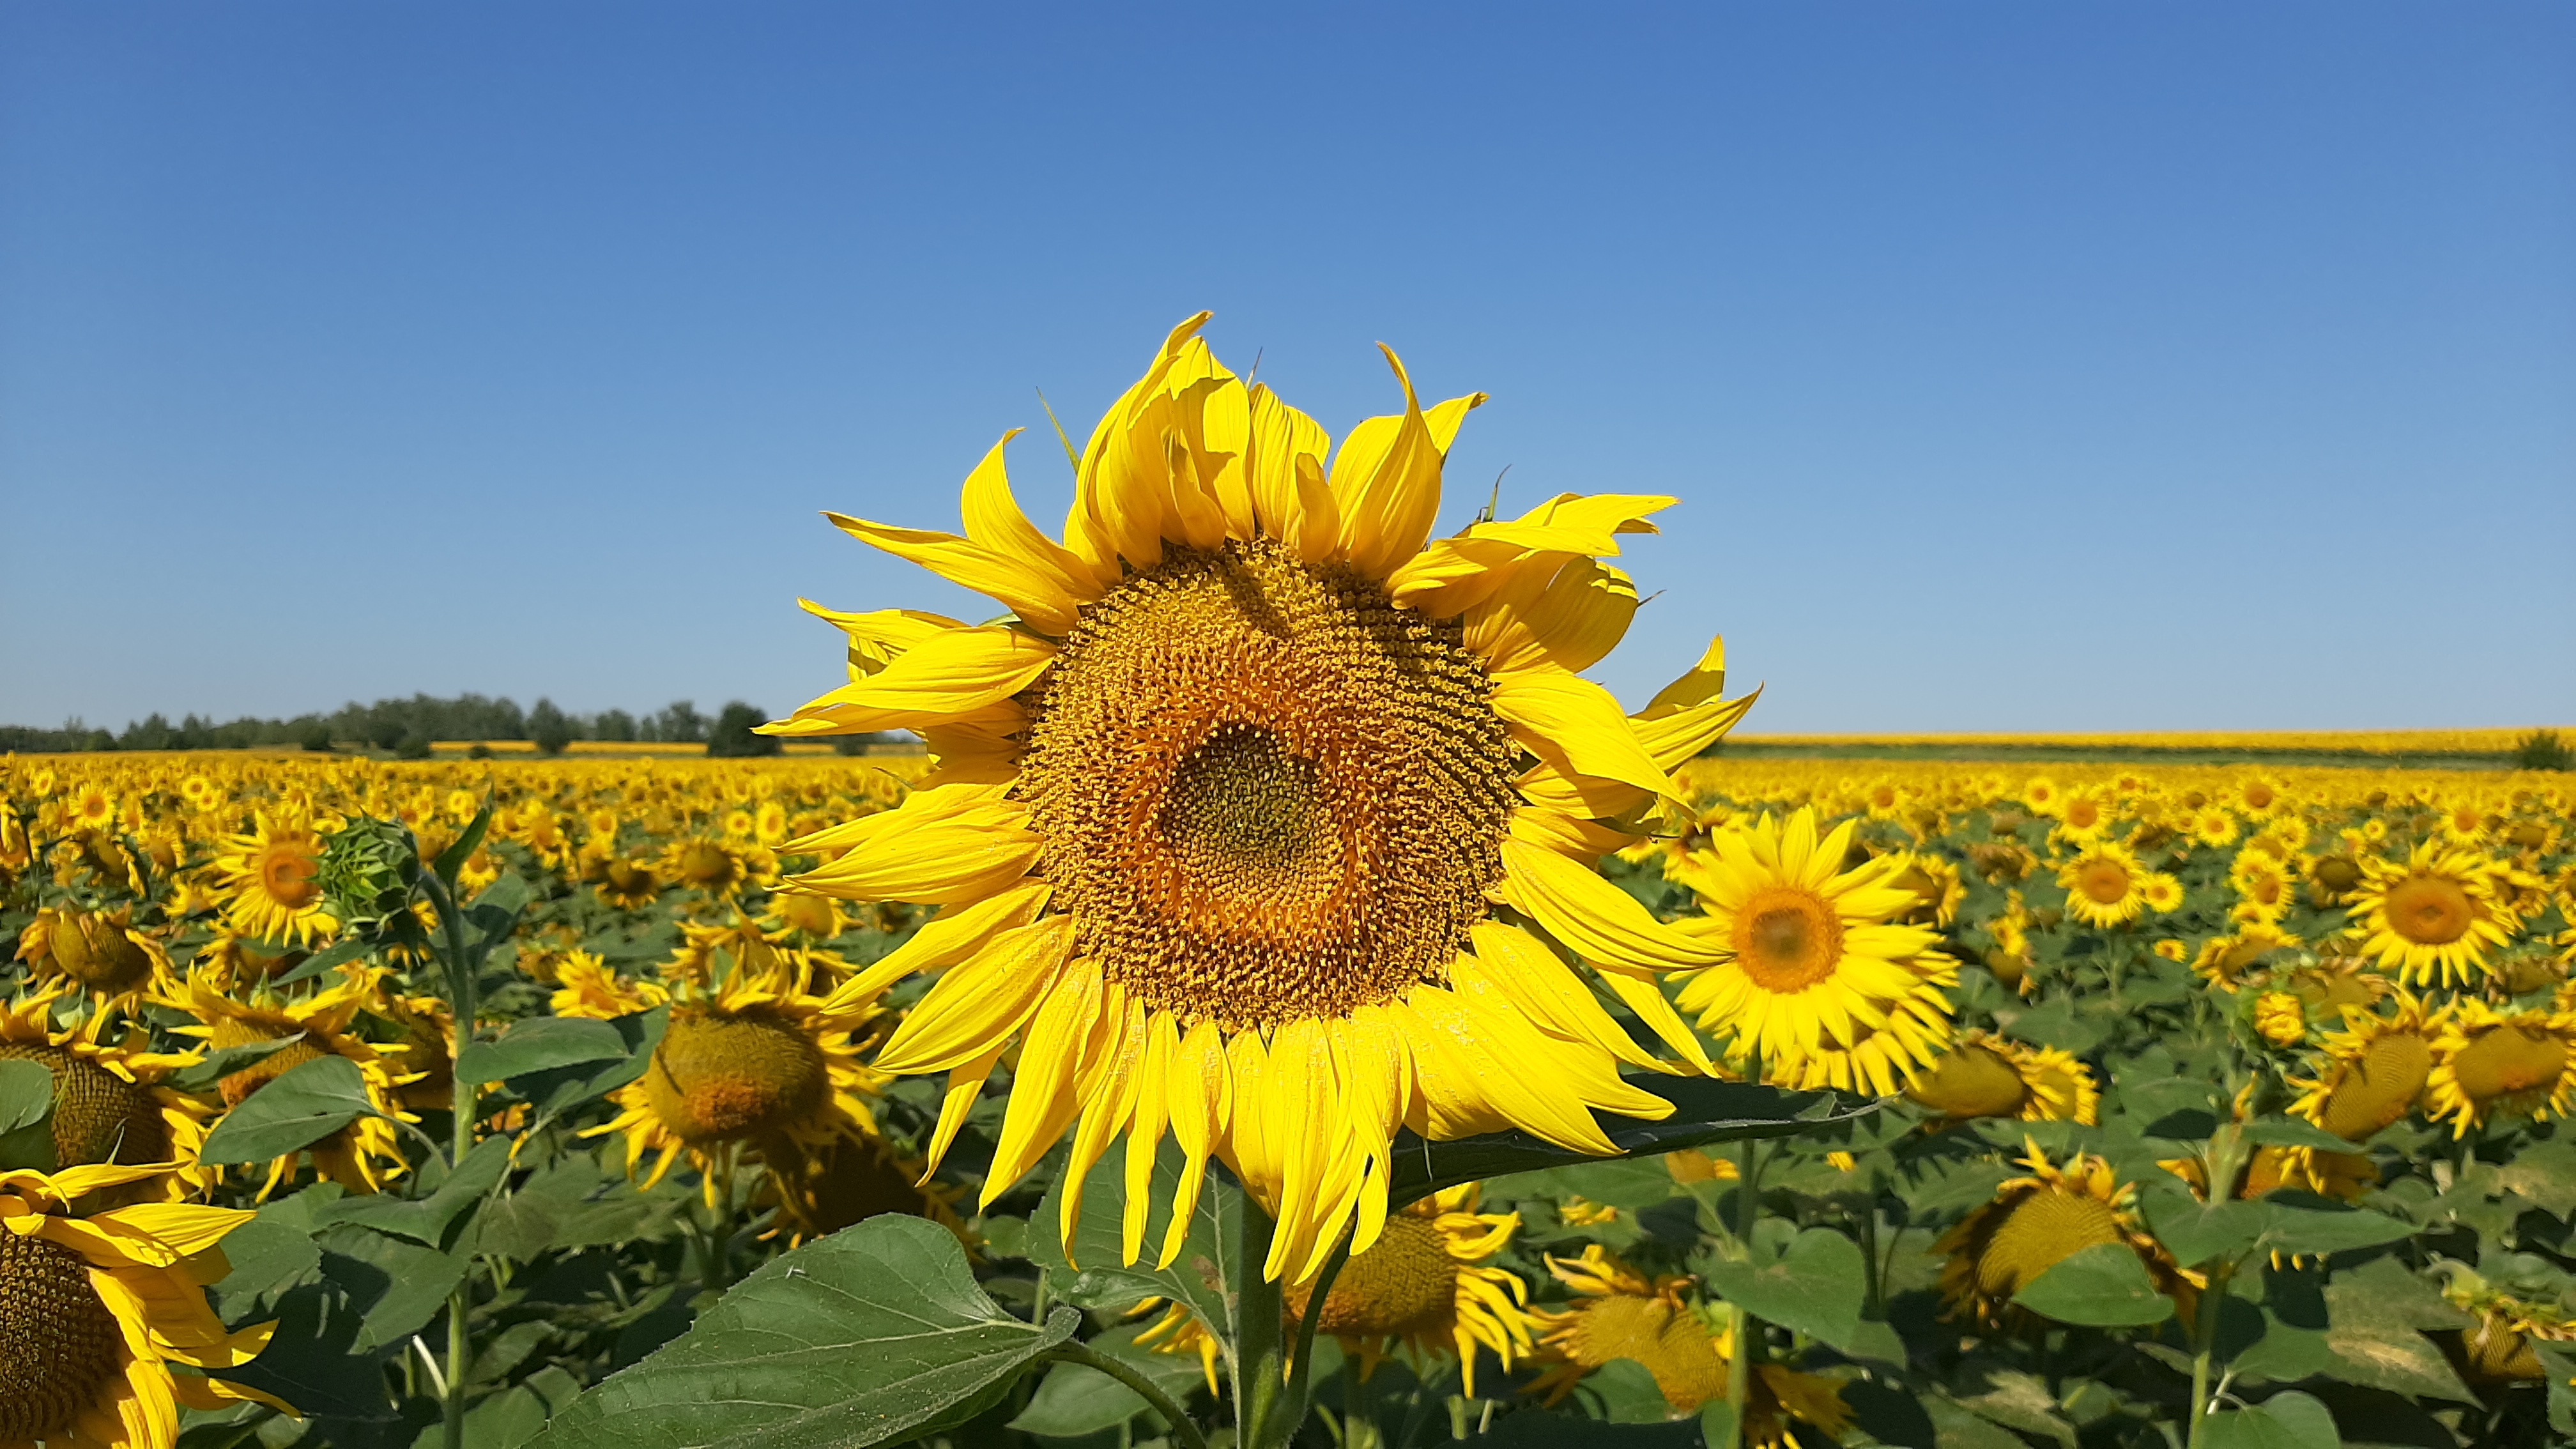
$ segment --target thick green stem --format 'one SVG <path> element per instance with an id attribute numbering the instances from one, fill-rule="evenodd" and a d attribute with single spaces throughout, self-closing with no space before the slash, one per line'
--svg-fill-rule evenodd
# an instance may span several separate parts
<path id="1" fill-rule="evenodd" d="M 1204 1437 L 1182 1408 L 1141 1372 L 1078 1341 L 1070 1341 L 1053 1350 L 1048 1357 L 1080 1364 L 1112 1377 L 1142 1397 L 1166 1423 L 1185 1449 L 1207 1449 Z"/>
<path id="2" fill-rule="evenodd" d="M 1301 1317 L 1290 1357 L 1290 1376 L 1280 1407 L 1290 1435 L 1305 1421 L 1311 1399 L 1311 1366 L 1314 1340 L 1323 1310 L 1337 1276 L 1349 1259 L 1349 1239 L 1346 1235 L 1329 1258 L 1309 1290 L 1307 1308 Z"/>
<path id="3" fill-rule="evenodd" d="M 439 918 L 443 948 L 441 954 L 450 989 L 450 1006 L 456 1041 L 455 1058 L 460 1064 L 466 1047 L 472 1041 L 479 1012 L 478 984 L 466 951 L 462 918 L 453 894 L 433 875 L 423 880 Z M 443 1416 L 445 1449 L 464 1449 L 466 1391 L 472 1356 L 469 1322 L 473 1293 L 470 1273 L 461 1280 L 451 1296 L 446 1391 Z M 474 1147 L 474 1126 L 477 1115 L 477 1088 L 465 1072 L 454 1074 L 450 1152 L 451 1165 L 462 1165 Z"/>
<path id="4" fill-rule="evenodd" d="M 1740 1304 L 1728 1304 L 1733 1347 L 1729 1358 L 1728 1401 L 1734 1412 L 1733 1443 L 1723 1449 L 1740 1449 L 1749 1406 L 1760 1325 Z M 1739 1248 L 1749 1258 L 1754 1252 L 1754 1237 L 1759 1215 L 1759 1158 L 1757 1141 L 1749 1136 L 1740 1143 L 1735 1234 Z M 1746 1080 L 1759 1085 L 1765 1076 L 1762 1055 L 1757 1049 L 1748 1058 Z"/>
<path id="5" fill-rule="evenodd" d="M 2202 1293 L 2193 1330 L 2194 1350 L 2190 1413 L 2186 1449 L 2203 1449 L 2211 1407 L 2211 1380 L 2221 1308 L 2232 1275 L 2233 1264 L 2214 1268 L 2208 1287 Z"/>
<path id="6" fill-rule="evenodd" d="M 1273 1219 L 1246 1193 L 1228 1269 L 1235 1332 L 1234 1379 L 1238 1444 L 1247 1449 L 1259 1449 L 1287 1438 L 1270 1421 L 1277 1416 L 1286 1385 L 1287 1353 L 1281 1284 L 1267 1277 L 1265 1270 L 1274 1231 Z"/>

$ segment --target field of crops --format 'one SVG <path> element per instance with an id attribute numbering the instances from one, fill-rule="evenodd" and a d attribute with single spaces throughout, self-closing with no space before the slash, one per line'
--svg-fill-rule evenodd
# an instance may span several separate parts
<path id="1" fill-rule="evenodd" d="M 1897 1088 L 1884 1108 L 1784 1137 L 1590 1163 L 1529 1136 L 1490 1139 L 1468 1182 L 1422 1197 L 1338 1276 L 1311 1348 L 1312 1442 L 1694 1443 L 1748 1333 L 1752 1443 L 2154 1444 L 2201 1393 L 2252 1443 L 2354 1443 L 2533 1445 L 2564 1426 L 2576 1373 L 2576 1156 L 2554 1131 L 2576 1095 L 2567 974 L 2576 899 L 2563 776 L 2067 768 L 2046 778 L 1976 767 L 1699 760 L 1679 772 L 1697 818 L 1604 866 L 1634 900 L 1686 926 L 1735 891 L 1725 870 L 1825 832 L 1811 878 L 1957 962 L 1926 971 L 1928 1064 L 1800 1051 L 1795 1020 L 1768 1056 L 1784 1087 Z M 1120 1252 L 1128 1179 L 1115 1154 L 1094 1173 L 1067 1261 L 1056 1155 L 996 1197 L 985 1190 L 1012 1092 L 1009 1062 L 963 1084 L 874 1066 L 924 984 L 868 969 L 920 933 L 924 911 L 781 892 L 787 842 L 898 803 L 918 760 L 383 762 L 203 754 L 16 758 L 0 764 L 8 929 L 21 940 L 0 1052 L 10 1226 L 138 1223 L 25 1237 L 0 1267 L 15 1332 L 29 1310 L 30 1243 L 116 1266 L 115 1317 L 149 1321 L 191 1443 L 412 1444 L 460 1397 L 473 1444 L 516 1445 L 615 1371 L 763 1312 L 810 1321 L 789 1250 L 864 1220 L 811 1275 L 864 1286 L 895 1256 L 963 1336 L 989 1386 L 929 1430 L 953 1443 L 1138 1443 L 1175 1436 L 1140 1390 L 1207 1422 L 1228 1402 L 1220 1219 L 1243 1207 L 1215 1182 L 1173 1266 Z M 348 949 L 326 851 L 370 820 L 398 822 L 454 882 L 456 909 L 413 905 L 430 943 L 457 926 L 475 966 L 477 1034 L 461 1075 L 437 952 Z M 90 1413 L 169 1412 L 131 1372 Z M 1631 1001 L 1603 995 L 1610 1017 L 1675 1061 Z M 471 1101 L 480 1145 L 454 1160 L 456 1104 Z M 97 1351 L 74 1311 L 58 1327 L 66 1356 Z M 0 1399 L 0 1427 L 26 1438 L 26 1410 Z"/>

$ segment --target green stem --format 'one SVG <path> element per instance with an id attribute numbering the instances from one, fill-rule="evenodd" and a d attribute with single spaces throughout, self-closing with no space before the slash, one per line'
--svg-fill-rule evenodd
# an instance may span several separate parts
<path id="1" fill-rule="evenodd" d="M 2222 1302 L 2232 1276 L 2233 1264 L 2227 1264 L 2213 1270 L 2209 1286 L 2203 1290 L 2194 1327 L 2194 1354 L 2190 1411 L 2186 1449 L 2203 1449 L 2211 1403 L 2211 1375 L 2215 1360 L 2215 1349 Z"/>
<path id="2" fill-rule="evenodd" d="M 1754 1359 L 1760 1325 L 1740 1304 L 1729 1303 L 1733 1350 L 1729 1361 L 1728 1401 L 1734 1412 L 1733 1443 L 1723 1449 L 1738 1449 L 1743 1443 L 1752 1385 Z M 1736 1238 L 1748 1261 L 1754 1253 L 1754 1235 L 1759 1215 L 1758 1142 L 1749 1136 L 1739 1144 Z M 1757 1049 L 1749 1055 L 1745 1080 L 1759 1086 L 1765 1074 L 1762 1053 Z"/>
<path id="3" fill-rule="evenodd" d="M 453 894 L 433 873 L 422 879 L 439 919 L 456 1042 L 454 1061 L 460 1064 L 466 1047 L 473 1040 L 479 1009 L 478 984 L 466 952 L 462 918 Z M 445 1449 L 465 1449 L 466 1380 L 473 1360 L 469 1324 L 473 1293 L 470 1273 L 460 1280 L 449 1302 L 449 1335 L 444 1430 Z M 461 1166 L 473 1149 L 478 1089 L 465 1073 L 457 1070 L 454 1074 L 450 1152 L 452 1165 Z"/>
<path id="4" fill-rule="evenodd" d="M 1349 1258 L 1349 1237 L 1345 1236 L 1320 1271 L 1310 1290 L 1306 1309 L 1300 1320 L 1290 1362 L 1290 1376 L 1281 1407 L 1292 1434 L 1306 1417 L 1311 1399 L 1310 1372 L 1314 1341 L 1323 1309 L 1333 1285 Z"/>
<path id="5" fill-rule="evenodd" d="M 1185 1449 L 1206 1449 L 1206 1440 L 1184 1410 L 1147 1377 L 1132 1367 L 1079 1341 L 1069 1341 L 1051 1352 L 1050 1358 L 1077 1363 L 1112 1377 L 1142 1397 L 1166 1423 Z"/>
<path id="6" fill-rule="evenodd" d="M 1275 1227 L 1270 1216 L 1246 1192 L 1235 1236 L 1233 1260 L 1228 1264 L 1235 1333 L 1234 1382 L 1238 1443 L 1246 1449 L 1266 1449 L 1286 1378 L 1283 1295 L 1280 1285 L 1264 1273 Z"/>

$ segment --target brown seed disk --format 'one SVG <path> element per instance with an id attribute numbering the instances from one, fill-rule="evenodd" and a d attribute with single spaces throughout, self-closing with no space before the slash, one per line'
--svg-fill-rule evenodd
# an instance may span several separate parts
<path id="1" fill-rule="evenodd" d="M 1040 868 L 1079 927 L 1079 948 L 1150 1007 L 1240 1030 L 1305 1017 L 1335 1018 L 1444 976 L 1501 872 L 1500 845 L 1513 804 L 1513 752 L 1483 665 L 1462 646 L 1460 627 L 1393 607 L 1380 584 L 1345 565 L 1305 565 L 1264 540 L 1206 552 L 1179 550 L 1084 610 L 1048 673 L 1022 698 L 1032 721 L 1017 790 L 1045 843 Z"/>
<path id="2" fill-rule="evenodd" d="M 68 1050 L 47 1043 L 0 1044 L 0 1059 L 42 1062 L 53 1073 L 56 1103 L 52 1129 L 57 1167 L 114 1163 L 137 1164 L 167 1161 L 170 1149 L 169 1129 L 151 1092 Z"/>
<path id="3" fill-rule="evenodd" d="M 55 1243 L 0 1229 L 0 1442 L 17 1442 L 65 1432 L 83 1409 L 99 1404 L 110 1382 L 120 1372 L 122 1336 L 115 1319 L 90 1282 L 86 1263 L 78 1254 Z"/>

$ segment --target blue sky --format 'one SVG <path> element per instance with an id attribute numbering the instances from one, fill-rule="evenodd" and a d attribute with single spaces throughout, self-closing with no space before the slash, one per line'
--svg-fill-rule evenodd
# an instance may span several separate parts
<path id="1" fill-rule="evenodd" d="M 1156 7 L 156 4 L 0 8 L 0 722 L 299 711 L 412 691 L 547 694 L 574 710 L 744 697 L 777 712 L 837 682 L 837 641 L 793 601 L 983 613 L 970 597 L 836 534 L 817 509 L 953 528 L 957 483 L 1008 426 L 1022 501 L 1052 526 L 1071 490 L 1034 389 L 1081 435 L 1180 317 L 1207 306 L 1216 349 L 1339 432 L 1398 401 L 1372 343 L 1396 345 L 1428 395 L 1490 391 L 1451 457 L 1448 519 L 1464 519 L 1500 474 L 1507 511 L 1560 491 L 1670 492 L 1685 500 L 1625 560 L 1654 599 L 1600 677 L 1636 703 L 1722 630 L 1739 680 L 1770 685 L 1749 732 L 2436 726 L 2576 722 L 2576 10 L 2561 4 L 2338 4 Z"/>

